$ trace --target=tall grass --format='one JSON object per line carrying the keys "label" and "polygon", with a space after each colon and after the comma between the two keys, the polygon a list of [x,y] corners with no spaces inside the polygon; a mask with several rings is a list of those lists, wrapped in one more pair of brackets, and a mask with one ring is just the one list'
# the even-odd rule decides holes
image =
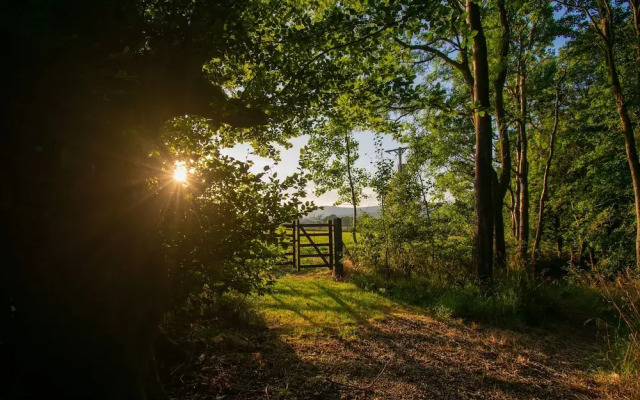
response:
{"label": "tall grass", "polygon": [[635,385],[636,392],[640,395],[640,273],[629,269],[613,278],[600,273],[593,273],[588,276],[588,284],[600,291],[611,309],[615,310],[618,320],[616,326],[608,327],[606,339],[608,347],[607,357],[619,372]]}
{"label": "tall grass", "polygon": [[432,274],[387,280],[377,274],[360,270],[349,279],[363,289],[382,293],[400,302],[429,309],[443,317],[453,317],[485,321],[514,326],[541,325],[549,321],[549,316],[555,312],[566,296],[566,290],[562,285],[551,282],[533,282],[529,280],[527,274],[513,271],[498,278],[493,286],[489,289],[484,288],[475,281],[463,276],[455,277]]}

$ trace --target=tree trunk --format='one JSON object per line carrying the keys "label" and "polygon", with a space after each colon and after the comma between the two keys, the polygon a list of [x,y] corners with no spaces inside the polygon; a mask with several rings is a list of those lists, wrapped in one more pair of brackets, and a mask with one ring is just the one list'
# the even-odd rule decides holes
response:
{"label": "tree trunk", "polygon": [[[513,237],[516,238],[517,234],[517,226],[516,224],[517,220],[516,216],[517,202],[516,198],[517,198],[513,191],[511,187],[509,187],[508,190],[510,194],[510,200],[511,208],[510,206],[511,220],[511,228]],[[517,184],[517,179],[516,182]]]}
{"label": "tree trunk", "polygon": [[517,255],[520,260],[525,260],[527,253],[529,230],[529,202],[528,179],[528,166],[527,152],[528,144],[526,128],[527,113],[526,80],[526,66],[522,64],[520,70],[519,81],[520,79],[520,120],[518,124],[518,132],[520,139],[519,177],[520,187],[519,193],[520,197],[519,204],[519,213],[518,242]]}
{"label": "tree trunk", "polygon": [[428,224],[431,224],[431,218],[430,214],[429,203],[427,199],[427,196],[426,191],[424,186],[424,182],[421,175],[419,170],[417,174],[421,190],[421,194],[423,199],[423,204],[424,206]]}
{"label": "tree trunk", "polygon": [[494,245],[494,254],[496,266],[503,269],[506,268],[506,247],[504,231],[503,201],[509,186],[511,177],[511,158],[509,141],[505,119],[504,99],[503,94],[507,73],[507,59],[509,51],[510,35],[510,29],[504,0],[498,0],[497,4],[499,13],[500,22],[503,30],[502,32],[498,73],[494,81],[495,105],[495,110],[500,148],[501,168],[499,172],[496,176],[494,195],[494,228],[495,232]]}
{"label": "tree trunk", "polygon": [[633,15],[634,25],[636,33],[636,68],[637,80],[636,82],[637,86],[637,90],[640,90],[640,0],[629,0],[629,1]]}
{"label": "tree trunk", "polygon": [[531,267],[533,276],[535,277],[535,270],[537,258],[537,254],[539,250],[543,226],[545,203],[548,187],[548,181],[550,173],[551,165],[554,152],[555,141],[559,120],[559,114],[560,82],[558,82],[556,89],[556,94],[554,110],[554,125],[550,134],[549,145],[549,151],[544,172],[542,189],[539,201],[539,208],[536,233],[531,256]]}
{"label": "tree trunk", "polygon": [[520,235],[520,220],[521,198],[520,194],[521,190],[520,175],[520,171],[519,167],[521,156],[521,144],[520,135],[517,135],[516,140],[516,164],[514,173],[515,177],[515,183],[514,204],[512,214],[512,222],[514,233],[514,238],[518,244],[519,243]]}
{"label": "tree trunk", "polygon": [[[616,103],[617,109],[621,123],[621,128],[625,141],[625,147],[627,160],[630,168],[635,200],[636,224],[636,266],[640,270],[640,162],[638,158],[633,126],[624,97],[615,62],[614,51],[614,45],[612,29],[612,18],[610,6],[608,0],[599,0],[598,3],[600,14],[602,17],[600,33],[604,43],[605,59],[611,87]],[[597,30],[600,28],[595,26]]]}
{"label": "tree trunk", "polygon": [[347,158],[346,162],[348,182],[349,184],[351,201],[353,209],[352,237],[355,245],[357,243],[357,200],[355,190],[355,184],[352,175],[351,170],[351,166],[352,162],[350,145],[349,136],[349,132],[345,133],[345,138],[346,154]]}
{"label": "tree trunk", "polygon": [[503,204],[504,192],[501,191],[502,188],[497,173],[494,173],[493,181],[494,185],[494,232],[495,235],[494,240],[494,258],[496,267],[503,269],[506,269],[506,246],[504,230]]}
{"label": "tree trunk", "polygon": [[[417,175],[419,182],[424,206],[427,219],[427,224],[432,225],[430,212],[429,205],[423,179],[419,171],[417,171]],[[429,232],[429,240],[431,248],[431,261],[435,263],[435,242],[433,232]]]}
{"label": "tree trunk", "polygon": [[385,204],[385,197],[384,193],[381,197],[381,206],[382,220],[383,232],[385,240],[385,267],[388,280],[391,279],[392,273],[390,266],[389,260],[389,256],[390,252],[389,245],[388,231],[386,223],[386,217],[385,213],[386,209]]}
{"label": "tree trunk", "polygon": [[474,74],[474,99],[480,105],[474,116],[474,122],[476,134],[475,171],[474,183],[475,201],[474,254],[474,263],[477,269],[480,280],[486,283],[491,281],[493,277],[493,224],[494,214],[493,210],[492,179],[494,172],[492,164],[492,129],[491,124],[489,90],[490,80],[488,64],[486,39],[483,31],[479,6],[474,0],[467,0],[466,6],[470,28],[477,33],[473,38],[473,52],[472,59]]}

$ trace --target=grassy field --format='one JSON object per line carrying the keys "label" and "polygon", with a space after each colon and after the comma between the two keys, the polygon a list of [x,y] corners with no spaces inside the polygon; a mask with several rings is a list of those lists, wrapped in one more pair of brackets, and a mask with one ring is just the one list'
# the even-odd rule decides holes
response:
{"label": "grassy field", "polygon": [[425,309],[402,305],[384,296],[362,290],[351,283],[333,281],[327,268],[286,275],[278,280],[272,293],[261,297],[253,296],[245,304],[253,317],[228,325],[195,326],[189,340],[199,343],[193,362],[176,366],[171,374],[176,384],[168,389],[172,398],[187,399],[358,399],[632,399],[615,375],[593,358],[599,348],[594,337],[585,329],[552,333],[534,329],[514,331],[480,323],[439,317]]}

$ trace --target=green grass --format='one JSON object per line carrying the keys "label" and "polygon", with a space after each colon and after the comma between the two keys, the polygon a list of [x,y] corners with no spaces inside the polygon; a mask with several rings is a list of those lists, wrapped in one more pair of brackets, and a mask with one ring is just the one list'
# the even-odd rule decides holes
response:
{"label": "green grass", "polygon": [[558,284],[538,284],[514,277],[498,280],[491,290],[485,291],[472,281],[449,282],[436,276],[427,277],[401,278],[389,281],[372,273],[359,273],[349,279],[362,289],[383,294],[393,300],[403,304],[417,306],[431,311],[443,318],[451,317],[495,323],[501,326],[517,327],[530,326],[538,326],[557,322],[565,319],[563,314],[564,308],[571,308],[581,315],[594,308],[594,299],[584,297],[582,293],[572,293],[566,285]]}
{"label": "green grass", "polygon": [[303,335],[307,333],[316,333],[320,331],[327,331],[343,337],[349,337],[355,335],[359,324],[366,324],[372,321],[381,319],[393,309],[394,303],[389,299],[378,294],[365,291],[350,283],[338,282],[328,279],[317,279],[330,274],[328,269],[321,268],[316,270],[289,274],[277,280],[273,292],[264,296],[254,298],[254,304],[263,316],[268,325],[288,332],[294,335]]}

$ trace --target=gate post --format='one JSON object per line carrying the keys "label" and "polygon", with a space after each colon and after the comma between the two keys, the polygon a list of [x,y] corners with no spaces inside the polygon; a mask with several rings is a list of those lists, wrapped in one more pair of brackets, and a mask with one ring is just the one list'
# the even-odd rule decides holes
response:
{"label": "gate post", "polygon": [[334,272],[333,274],[335,278],[343,278],[343,254],[342,227],[342,223],[341,218],[335,218],[333,225],[333,243],[334,247],[333,251],[334,255],[333,259],[334,263]]}
{"label": "gate post", "polygon": [[335,229],[333,224],[333,220],[330,219],[327,221],[328,225],[328,236],[329,258],[329,264],[328,266],[330,270],[334,270],[334,260],[335,254],[333,242],[334,233]]}
{"label": "gate post", "polygon": [[295,265],[298,272],[301,270],[300,265],[300,229],[299,227],[300,221],[298,220],[294,222],[294,232],[295,238],[294,247],[295,245],[294,253]]}

